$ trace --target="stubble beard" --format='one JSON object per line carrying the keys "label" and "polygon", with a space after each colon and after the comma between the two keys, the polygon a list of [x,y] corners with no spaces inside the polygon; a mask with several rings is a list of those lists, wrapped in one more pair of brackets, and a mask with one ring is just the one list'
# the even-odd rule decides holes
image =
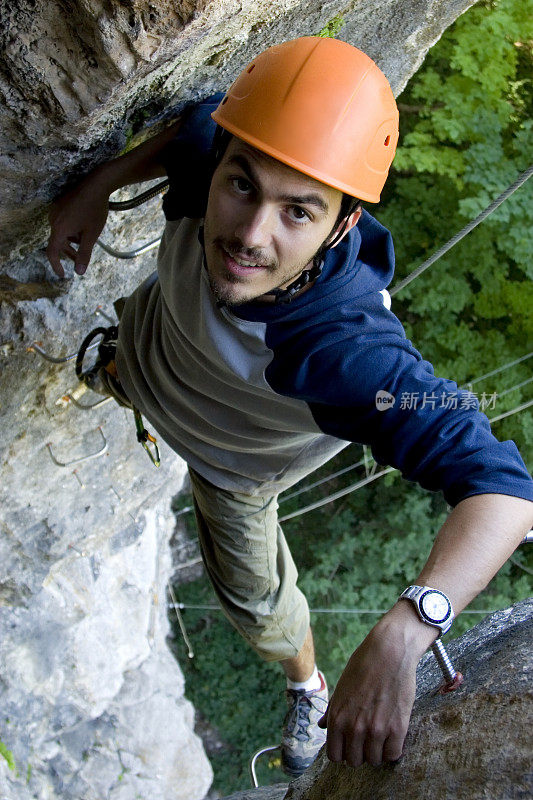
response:
{"label": "stubble beard", "polygon": [[[237,291],[233,290],[233,286],[237,287],[247,285],[247,277],[233,274],[224,268],[224,284],[220,286],[208,271],[208,277],[210,286],[217,303],[222,303],[228,306],[239,306],[260,298],[269,292],[291,283],[299,277],[305,269],[309,267],[320,250],[318,250],[314,257],[303,265],[293,269],[289,275],[281,277],[280,282],[274,286],[255,292],[251,286],[250,291],[244,295]],[[258,251],[243,250],[237,243],[226,243],[219,239],[214,239],[212,247],[216,253],[222,245],[231,252],[237,251],[246,255],[247,260],[263,263],[263,259]],[[278,267],[277,263],[265,264],[265,268],[268,272],[275,273]]]}

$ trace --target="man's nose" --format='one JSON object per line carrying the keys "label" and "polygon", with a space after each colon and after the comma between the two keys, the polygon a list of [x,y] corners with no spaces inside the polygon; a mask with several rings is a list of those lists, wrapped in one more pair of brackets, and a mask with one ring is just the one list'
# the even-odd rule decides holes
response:
{"label": "man's nose", "polygon": [[247,209],[243,211],[234,233],[246,248],[265,248],[270,245],[275,223],[273,208],[266,204],[251,204]]}

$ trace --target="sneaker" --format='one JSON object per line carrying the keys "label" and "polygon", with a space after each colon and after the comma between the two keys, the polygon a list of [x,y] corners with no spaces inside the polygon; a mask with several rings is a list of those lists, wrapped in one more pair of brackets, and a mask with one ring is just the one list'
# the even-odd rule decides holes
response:
{"label": "sneaker", "polygon": [[301,775],[314,761],[320,749],[326,740],[326,731],[318,727],[318,721],[326,711],[328,703],[328,688],[323,674],[319,671],[321,682],[321,688],[311,691],[286,689],[288,708],[283,727],[281,749],[282,768],[285,773],[293,777]]}

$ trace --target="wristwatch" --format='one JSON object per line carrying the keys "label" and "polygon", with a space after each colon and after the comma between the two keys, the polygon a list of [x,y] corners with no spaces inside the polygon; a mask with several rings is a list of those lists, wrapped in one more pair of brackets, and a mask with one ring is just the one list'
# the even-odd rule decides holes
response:
{"label": "wristwatch", "polygon": [[412,585],[406,588],[401,594],[399,599],[407,599],[412,602],[421,620],[440,629],[439,637],[446,633],[450,628],[454,619],[454,615],[451,603],[447,596],[442,592],[427,586]]}

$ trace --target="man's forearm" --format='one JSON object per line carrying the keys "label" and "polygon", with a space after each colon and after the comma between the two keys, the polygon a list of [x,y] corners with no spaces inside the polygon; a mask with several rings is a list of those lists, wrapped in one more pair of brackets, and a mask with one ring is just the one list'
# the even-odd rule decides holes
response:
{"label": "man's forearm", "polygon": [[485,587],[500,568],[513,553],[533,524],[533,502],[504,494],[480,494],[462,500],[450,514],[438,534],[427,562],[417,579],[417,583],[432,586],[441,590],[450,598],[455,613],[459,613]]}
{"label": "man's forearm", "polygon": [[[400,757],[414,699],[416,667],[419,659],[437,637],[438,629],[420,620],[411,602],[401,599],[377,623],[351,657],[337,684],[327,712],[320,724],[328,727],[327,751],[330,760],[345,761],[356,768],[365,760],[375,764]],[[459,613],[487,584],[516,548],[531,526],[533,519],[533,504],[526,500],[499,494],[485,494],[467,498],[456,506],[439,532],[427,562],[419,576],[411,582],[441,590],[450,598],[455,613]]]}
{"label": "man's forearm", "polygon": [[75,262],[75,271],[79,274],[84,274],[91,258],[93,247],[105,224],[108,212],[108,201],[111,193],[124,186],[156,178],[166,174],[161,159],[163,149],[176,135],[180,124],[179,120],[162,132],[126,154],[98,167],[83,180],[68,194],[58,200],[49,211],[51,232],[46,253],[57,276],[64,277],[64,270],[60,260],[63,256]]}
{"label": "man's forearm", "polygon": [[164,148],[176,135],[180,126],[180,121],[177,121],[163,131],[127,153],[98,167],[88,176],[90,180],[102,186],[110,194],[114,191],[129,184],[141,182],[164,176],[165,170],[161,160],[161,154]]}
{"label": "man's forearm", "polygon": [[[443,591],[450,599],[454,613],[458,614],[483,590],[520,543],[533,524],[533,503],[524,499],[498,494],[482,494],[466,498],[455,507],[439,531],[426,564],[413,583],[429,586]],[[408,626],[421,655],[436,637],[438,632],[420,620],[410,602],[402,600],[388,613],[401,625],[400,618],[412,621]]]}

